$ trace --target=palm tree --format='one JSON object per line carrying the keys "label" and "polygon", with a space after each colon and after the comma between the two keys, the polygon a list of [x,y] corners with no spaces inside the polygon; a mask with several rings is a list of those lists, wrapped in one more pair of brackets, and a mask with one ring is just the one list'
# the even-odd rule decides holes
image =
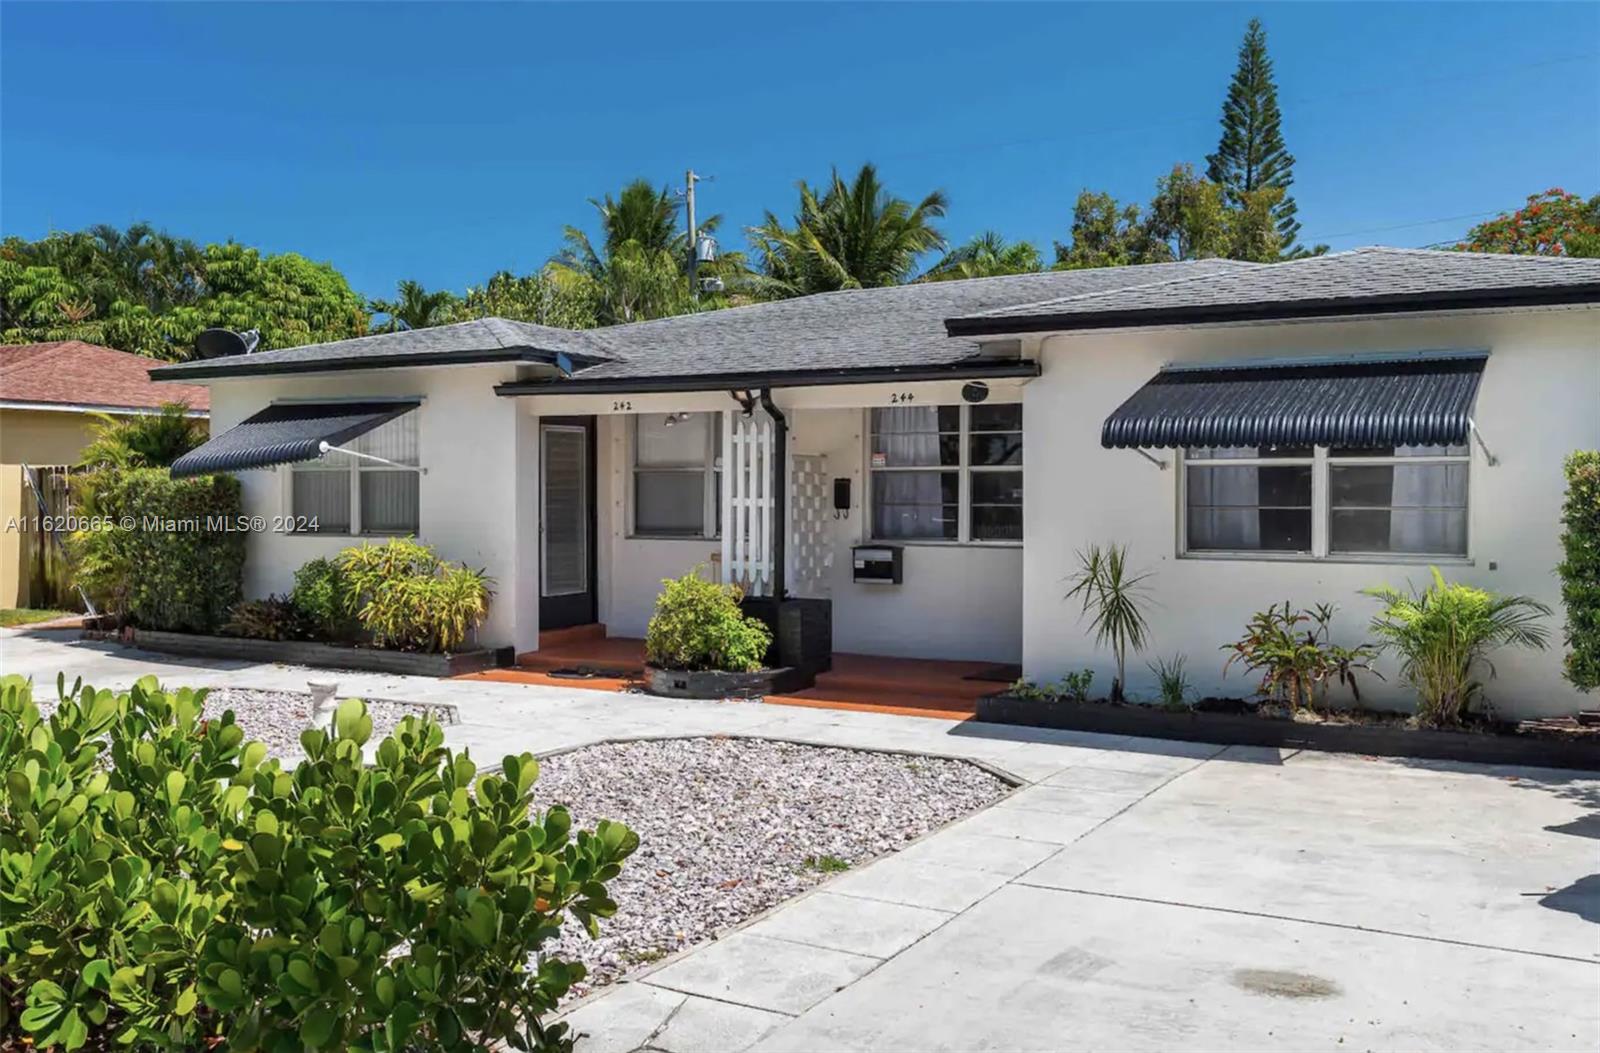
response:
{"label": "palm tree", "polygon": [[922,280],[932,281],[986,277],[1037,272],[1043,269],[1042,259],[1037,247],[1028,241],[1008,242],[996,231],[985,231],[948,253],[924,274]]}
{"label": "palm tree", "polygon": [[394,332],[400,330],[418,329],[447,324],[453,320],[458,297],[446,290],[428,292],[418,281],[402,280],[397,285],[398,300],[370,300],[368,308],[373,314],[387,316],[383,322],[373,321],[373,332]]}
{"label": "palm tree", "polygon": [[[646,180],[640,178],[626,185],[616,198],[588,199],[600,218],[600,243],[598,248],[585,231],[571,225],[564,229],[564,246],[550,262],[560,271],[588,279],[599,305],[599,322],[609,324],[661,317],[695,309],[688,282],[690,248],[687,231],[678,225],[678,205],[669,187],[655,188]],[[743,254],[727,252],[713,264],[700,266],[701,276],[717,275],[735,286],[745,271]],[[720,225],[721,216],[713,214],[697,221],[698,233],[714,233]],[[703,300],[701,307],[721,304],[718,298]]]}
{"label": "palm tree", "polygon": [[916,204],[889,194],[879,180],[876,168],[868,162],[848,185],[834,168],[829,184],[821,195],[804,181],[798,182],[800,201],[792,227],[787,227],[770,211],[760,226],[748,228],[760,261],[759,287],[770,296],[790,296],[840,289],[874,287],[897,284],[910,278],[920,254],[945,246],[942,234],[930,222],[945,215],[948,203],[943,191],[933,191]]}

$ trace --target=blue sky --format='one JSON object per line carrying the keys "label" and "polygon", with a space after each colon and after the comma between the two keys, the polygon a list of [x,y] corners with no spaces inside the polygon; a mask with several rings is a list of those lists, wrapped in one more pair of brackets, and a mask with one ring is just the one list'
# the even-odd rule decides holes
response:
{"label": "blue sky", "polygon": [[1268,28],[1305,235],[1338,248],[1371,243],[1420,245],[1455,237],[1482,212],[1509,208],[1546,186],[1600,192],[1600,5],[1424,4],[827,5],[29,4],[0,5],[0,232],[31,237],[99,222],[146,220],[201,241],[235,240],[335,262],[365,294],[386,295],[402,277],[459,290],[498,269],[535,270],[558,246],[563,224],[593,225],[587,202],[637,176],[677,186],[687,165],[717,178],[702,188],[701,210],[723,213],[727,248],[768,208],[790,215],[794,181],[876,160],[892,190],[910,198],[941,187],[952,200],[944,231],[956,242],[988,227],[1047,246],[1066,235],[1074,196],[1086,186],[1142,201],[1175,160],[1204,164],[1245,22],[1258,13]]}

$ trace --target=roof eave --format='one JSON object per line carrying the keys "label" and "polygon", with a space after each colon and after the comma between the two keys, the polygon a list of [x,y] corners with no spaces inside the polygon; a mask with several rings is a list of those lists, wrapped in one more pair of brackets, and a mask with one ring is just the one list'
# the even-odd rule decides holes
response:
{"label": "roof eave", "polygon": [[990,362],[964,362],[941,365],[926,365],[814,370],[799,370],[635,377],[581,378],[506,382],[495,386],[495,393],[502,397],[620,393],[642,394],[647,393],[854,385],[887,382],[1022,378],[1036,378],[1041,371],[1037,360]]}
{"label": "roof eave", "polygon": [[187,382],[196,379],[220,379],[312,373],[358,371],[403,367],[491,364],[509,362],[533,363],[554,365],[561,356],[585,366],[598,365],[610,360],[563,351],[559,352],[527,348],[496,348],[482,350],[429,353],[403,353],[345,358],[335,358],[251,363],[247,360],[241,365],[194,366],[187,364],[157,367],[149,370],[150,379],[160,382]]}
{"label": "roof eave", "polygon": [[1491,290],[1469,290],[1450,293],[1401,294],[1162,309],[1141,309],[1099,312],[1049,313],[995,317],[971,316],[946,319],[947,332],[952,338],[1048,332],[1262,321],[1279,321],[1440,311],[1552,306],[1600,303],[1600,282],[1555,287]]}

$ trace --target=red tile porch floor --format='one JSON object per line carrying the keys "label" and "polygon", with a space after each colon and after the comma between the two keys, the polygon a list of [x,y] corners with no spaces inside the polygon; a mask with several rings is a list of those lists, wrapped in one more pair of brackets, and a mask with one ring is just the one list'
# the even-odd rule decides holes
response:
{"label": "red tile porch floor", "polygon": [[[814,687],[788,695],[766,697],[767,703],[857,710],[962,720],[975,715],[977,698],[1005,686],[1000,680],[970,678],[994,670],[994,663],[904,658],[834,653],[832,671],[820,674]],[[491,670],[459,678],[620,691],[632,685],[643,672],[643,640],[607,637],[603,626],[593,625],[542,633],[540,650],[519,655],[516,668]],[[588,672],[588,676],[552,675],[574,670]]]}

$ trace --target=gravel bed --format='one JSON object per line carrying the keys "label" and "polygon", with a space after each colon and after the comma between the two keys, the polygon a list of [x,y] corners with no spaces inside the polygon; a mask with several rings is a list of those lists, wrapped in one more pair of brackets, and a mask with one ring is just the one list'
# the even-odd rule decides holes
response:
{"label": "gravel bed", "polygon": [[640,846],[608,888],[620,910],[602,923],[598,941],[570,922],[548,951],[586,963],[590,974],[574,995],[614,981],[628,971],[699,942],[827,879],[832,871],[862,864],[995,800],[1010,789],[1004,781],[974,765],[959,761],[752,740],[706,738],[610,744],[588,747],[542,761],[535,806],[567,805],[577,826],[590,827],[601,817],[624,822],[640,835]]}
{"label": "gravel bed", "polygon": [[[265,743],[271,756],[298,759],[304,755],[299,742],[300,733],[311,721],[311,694],[304,692],[223,688],[211,690],[206,697],[203,713],[209,717],[218,717],[231,708],[247,740],[259,740]],[[383,740],[407,715],[433,716],[443,724],[454,720],[451,711],[444,707],[384,700],[365,700],[374,725],[368,748]],[[57,705],[52,686],[48,697],[35,696],[42,715],[49,715]],[[331,719],[331,705],[323,718]],[[335,701],[341,701],[346,696],[338,695]]]}

